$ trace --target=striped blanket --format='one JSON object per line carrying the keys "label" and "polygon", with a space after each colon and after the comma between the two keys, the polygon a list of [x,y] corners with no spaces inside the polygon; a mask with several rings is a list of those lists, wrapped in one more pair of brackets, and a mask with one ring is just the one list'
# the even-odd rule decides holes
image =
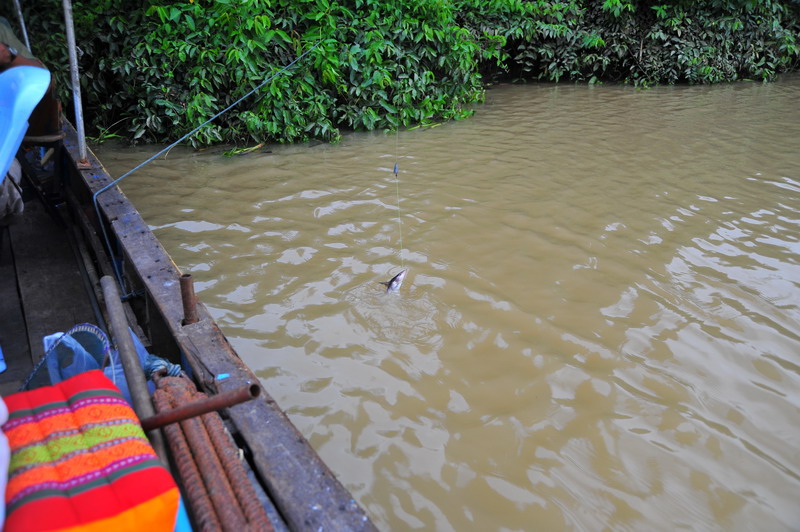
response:
{"label": "striped blanket", "polygon": [[11,456],[5,499],[7,508],[6,531],[24,530],[139,531],[156,532],[173,530],[179,501],[178,489],[168,471],[162,466],[145,436],[134,412],[115,386],[99,370],[77,375],[56,385],[10,395],[4,398],[9,410],[9,420],[1,427],[9,441]]}

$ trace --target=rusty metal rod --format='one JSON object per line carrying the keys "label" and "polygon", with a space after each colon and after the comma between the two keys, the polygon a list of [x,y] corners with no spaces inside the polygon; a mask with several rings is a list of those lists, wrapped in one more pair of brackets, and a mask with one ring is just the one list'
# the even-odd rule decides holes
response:
{"label": "rusty metal rod", "polygon": [[[224,530],[235,532],[246,530],[247,521],[239,504],[232,487],[219,458],[213,450],[213,445],[201,419],[196,417],[181,421],[180,425],[185,435],[214,508]],[[170,378],[164,388],[169,392],[178,403],[191,401],[192,397],[188,379]]]}
{"label": "rusty metal rod", "polygon": [[[262,532],[273,532],[274,528],[264,508],[259,501],[253,486],[239,457],[239,450],[224,427],[222,419],[217,412],[210,412],[201,417],[210,438],[225,470],[246,519],[251,530]],[[201,392],[195,392],[194,397],[202,397]]]}
{"label": "rusty metal rod", "polygon": [[194,400],[191,402],[166,411],[162,411],[152,416],[140,420],[143,429],[147,431],[160,428],[166,425],[225,408],[250,400],[259,396],[261,390],[258,384],[249,384],[233,390],[229,390],[212,396]]}
{"label": "rusty metal rod", "polygon": [[[196,524],[199,530],[221,530],[221,524],[203,482],[197,465],[194,460],[185,435],[180,425],[173,424],[164,427],[163,429],[178,471],[185,494]],[[171,409],[175,403],[172,396],[163,389],[157,389],[153,397],[157,411],[165,411]]]}
{"label": "rusty metal rod", "polygon": [[197,301],[194,290],[192,276],[191,274],[182,274],[180,277],[180,286],[183,308],[184,316],[183,325],[193,324],[199,321],[196,305]]}
{"label": "rusty metal rod", "polygon": [[[106,275],[100,279],[112,334],[118,349],[128,387],[132,398],[134,411],[140,419],[153,416],[155,412],[146,383],[146,379],[133,343],[128,323],[114,278]],[[163,462],[167,463],[166,449],[163,438],[160,432],[156,430],[146,432],[154,449]]]}

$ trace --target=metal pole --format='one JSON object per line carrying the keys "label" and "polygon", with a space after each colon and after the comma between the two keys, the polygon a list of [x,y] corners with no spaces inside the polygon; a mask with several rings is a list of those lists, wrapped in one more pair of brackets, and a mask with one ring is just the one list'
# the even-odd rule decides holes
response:
{"label": "metal pole", "polygon": [[184,319],[182,325],[187,325],[199,322],[196,307],[197,300],[194,292],[192,274],[182,274],[180,277],[180,285],[184,315]]}
{"label": "metal pole", "polygon": [[29,51],[32,51],[26,28],[22,11],[21,6],[19,0],[14,0],[15,5],[20,26],[25,44]]}
{"label": "metal pole", "polygon": [[[145,376],[129,331],[128,323],[114,278],[110,276],[102,276],[101,284],[109,318],[112,335],[116,342],[127,383],[133,403],[133,408],[140,420],[154,415],[155,411],[148,390]],[[163,438],[160,432],[156,429],[147,433],[152,445],[163,462],[167,460]]]}
{"label": "metal pole", "polygon": [[260,395],[260,387],[255,384],[243,386],[237,389],[229,390],[218,394],[193,401],[168,410],[162,411],[151,417],[145,418],[140,420],[142,428],[146,431],[180,421],[232,406],[252,399]]}
{"label": "metal pole", "polygon": [[83,169],[91,167],[88,162],[83,117],[78,67],[71,0],[63,0],[65,26],[69,56],[71,80],[76,126],[79,148],[79,160],[77,164],[78,167]]}

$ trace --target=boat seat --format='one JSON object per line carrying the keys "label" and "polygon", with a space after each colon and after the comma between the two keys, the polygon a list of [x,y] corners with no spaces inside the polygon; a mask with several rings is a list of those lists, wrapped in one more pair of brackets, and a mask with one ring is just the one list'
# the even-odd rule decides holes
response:
{"label": "boat seat", "polygon": [[169,532],[175,528],[179,505],[179,491],[169,472],[159,460],[144,433],[134,411],[111,381],[99,369],[79,374],[55,385],[9,395],[4,398],[8,411],[8,419],[2,427],[10,448],[8,483],[5,492],[6,513],[5,530],[37,530],[128,531]]}

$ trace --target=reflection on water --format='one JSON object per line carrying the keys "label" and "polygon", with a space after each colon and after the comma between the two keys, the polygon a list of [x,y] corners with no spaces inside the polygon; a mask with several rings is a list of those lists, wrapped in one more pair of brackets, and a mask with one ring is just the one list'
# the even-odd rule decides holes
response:
{"label": "reflection on water", "polygon": [[[509,86],[495,88],[471,120],[393,135],[355,133],[338,145],[277,146],[272,152],[226,159],[217,151],[174,150],[122,184],[182,270],[195,274],[198,292],[244,359],[380,527],[387,530],[734,529],[784,530],[800,525],[800,182],[800,77],[778,83],[636,90],[629,87]],[[147,151],[101,147],[98,154],[115,176],[144,159]],[[411,269],[399,294],[386,294],[381,284],[404,267]],[[399,160],[399,184],[391,170]]]}

